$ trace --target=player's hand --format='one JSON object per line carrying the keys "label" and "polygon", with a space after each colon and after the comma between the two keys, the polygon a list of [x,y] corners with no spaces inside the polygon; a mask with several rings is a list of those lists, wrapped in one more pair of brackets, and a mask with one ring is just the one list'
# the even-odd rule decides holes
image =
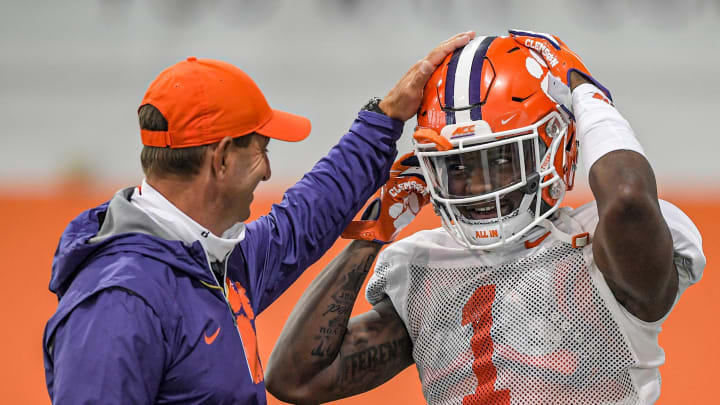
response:
{"label": "player's hand", "polygon": [[408,153],[399,158],[391,167],[389,180],[385,184],[371,199],[362,216],[362,220],[351,222],[342,234],[343,239],[359,239],[383,243],[390,243],[396,238],[399,232],[413,220],[423,206],[427,204],[430,198],[424,178],[420,169],[418,160],[413,153]]}
{"label": "player's hand", "polygon": [[380,103],[379,107],[390,117],[403,121],[407,120],[416,114],[421,102],[424,88],[431,75],[446,56],[455,50],[466,45],[475,35],[475,31],[468,31],[454,36],[443,42],[435,48],[423,59],[414,64]]}
{"label": "player's hand", "polygon": [[521,45],[537,52],[545,62],[549,70],[548,83],[548,93],[553,99],[570,113],[572,113],[572,99],[570,94],[571,86],[579,80],[571,80],[571,74],[575,72],[596,86],[612,101],[612,98],[609,91],[593,78],[578,55],[574,52],[561,40],[557,37],[549,34],[520,30],[508,30],[511,37]]}

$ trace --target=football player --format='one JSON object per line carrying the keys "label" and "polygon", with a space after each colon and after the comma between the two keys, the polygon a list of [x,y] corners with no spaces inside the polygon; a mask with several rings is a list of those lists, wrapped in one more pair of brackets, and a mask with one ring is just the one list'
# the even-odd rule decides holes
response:
{"label": "football player", "polygon": [[[653,403],[660,395],[659,367],[666,359],[657,339],[663,323],[685,289],[700,279],[705,264],[699,232],[683,211],[658,198],[653,171],[631,127],[615,107],[610,92],[592,77],[577,55],[555,36],[511,29],[508,36],[478,37],[446,58],[428,82],[417,118],[414,156],[406,156],[394,166],[390,179],[366,210],[363,221],[351,224],[344,235],[356,239],[311,284],[293,311],[272,354],[266,374],[268,390],[281,399],[295,403],[331,401],[376,387],[415,362],[429,404],[637,404]],[[442,228],[419,232],[386,248],[380,255],[365,293],[374,309],[349,320],[352,305],[366,275],[382,245],[391,241],[428,199],[442,220]],[[560,207],[566,192],[572,189],[577,160],[587,169],[594,201],[574,210]]]}

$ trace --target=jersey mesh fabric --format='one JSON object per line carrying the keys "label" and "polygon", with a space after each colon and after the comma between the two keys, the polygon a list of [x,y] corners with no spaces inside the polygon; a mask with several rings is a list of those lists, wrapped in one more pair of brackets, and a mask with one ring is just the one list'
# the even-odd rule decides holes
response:
{"label": "jersey mesh fabric", "polygon": [[[424,395],[429,404],[634,404],[639,402],[638,392],[628,370],[637,364],[626,339],[592,282],[583,251],[558,241],[546,248],[536,250],[529,256],[492,266],[433,266],[409,264],[407,303],[404,309],[406,326],[414,345],[413,354],[421,378]],[[382,299],[390,265],[380,263],[366,294],[371,302]]]}

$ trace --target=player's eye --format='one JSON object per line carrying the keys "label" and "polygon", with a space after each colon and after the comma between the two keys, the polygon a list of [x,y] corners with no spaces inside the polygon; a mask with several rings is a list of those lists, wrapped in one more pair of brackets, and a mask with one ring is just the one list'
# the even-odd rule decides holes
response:
{"label": "player's eye", "polygon": [[459,176],[464,174],[466,170],[466,166],[462,164],[458,163],[451,163],[448,168],[450,175],[455,176]]}

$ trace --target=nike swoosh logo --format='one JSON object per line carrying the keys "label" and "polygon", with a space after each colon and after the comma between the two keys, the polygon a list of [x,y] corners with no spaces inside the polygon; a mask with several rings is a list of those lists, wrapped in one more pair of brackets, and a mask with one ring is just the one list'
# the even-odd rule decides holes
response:
{"label": "nike swoosh logo", "polygon": [[210,336],[208,336],[206,332],[206,334],[204,334],[204,338],[205,342],[207,345],[211,345],[215,340],[219,334],[220,330],[220,326],[218,326],[217,330]]}
{"label": "nike swoosh logo", "polygon": [[505,120],[506,119],[501,119],[501,125],[505,125],[506,124],[516,116],[518,114],[515,114],[513,115]]}

